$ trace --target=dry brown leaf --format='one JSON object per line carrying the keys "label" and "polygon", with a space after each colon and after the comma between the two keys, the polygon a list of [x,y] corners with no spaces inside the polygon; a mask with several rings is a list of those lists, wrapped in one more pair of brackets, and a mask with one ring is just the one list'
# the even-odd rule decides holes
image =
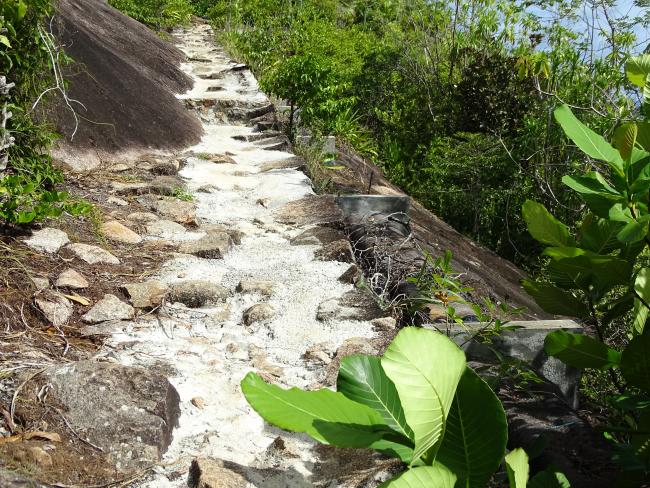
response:
{"label": "dry brown leaf", "polygon": [[82,305],[87,306],[91,304],[90,300],[77,294],[70,295],[64,294],[65,297]]}
{"label": "dry brown leaf", "polygon": [[54,442],[61,442],[61,438],[59,434],[53,432],[34,431],[6,437],[0,437],[0,445],[8,443],[17,442],[21,442],[32,439],[43,439],[48,440]]}

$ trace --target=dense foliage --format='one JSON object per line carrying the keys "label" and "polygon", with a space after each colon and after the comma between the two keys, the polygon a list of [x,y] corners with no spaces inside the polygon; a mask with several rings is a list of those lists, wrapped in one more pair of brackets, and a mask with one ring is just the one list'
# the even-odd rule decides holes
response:
{"label": "dense foliage", "polygon": [[[577,222],[579,202],[574,196],[561,190],[561,175],[578,172],[586,159],[566,142],[550,114],[561,100],[580,108],[582,116],[599,131],[609,133],[633,106],[622,102],[628,85],[620,69],[636,40],[632,28],[645,20],[617,17],[616,2],[590,2],[550,1],[528,2],[493,0],[475,2],[408,0],[361,1],[215,0],[206,12],[223,33],[223,40],[254,68],[266,90],[300,107],[299,118],[316,130],[343,137],[382,166],[390,178],[454,226],[507,257],[527,265],[536,254],[537,244],[529,237],[517,210],[527,198],[540,200],[569,223]],[[309,85],[308,92],[298,85]]]}
{"label": "dense foliage", "polygon": [[616,442],[616,458],[625,473],[620,486],[640,486],[650,482],[650,329],[647,325],[650,308],[650,270],[647,251],[650,244],[650,217],[648,196],[650,189],[650,124],[645,116],[650,106],[650,54],[629,59],[626,66],[626,74],[631,83],[639,88],[642,95],[642,104],[635,118],[619,125],[612,135],[614,146],[580,122],[566,104],[555,110],[555,117],[568,137],[594,161],[590,171],[578,176],[564,176],[563,183],[579,195],[587,209],[575,233],[549,213],[543,205],[529,200],[523,205],[523,214],[532,236],[546,246],[544,253],[550,260],[547,280],[524,281],[524,286],[544,310],[550,313],[577,317],[593,330],[595,337],[558,331],[548,335],[545,342],[546,352],[574,367],[608,372],[610,383],[602,395],[613,411],[618,411],[618,425],[607,427],[609,437]]}
{"label": "dense foliage", "polygon": [[0,147],[0,219],[4,226],[27,223],[61,215],[62,212],[79,213],[87,210],[87,204],[68,202],[68,195],[56,188],[64,181],[61,172],[53,168],[47,150],[55,136],[44,126],[36,123],[34,117],[34,103],[40,95],[55,84],[54,77],[46,74],[52,73],[55,47],[50,34],[45,28],[46,20],[52,11],[50,0],[10,0],[0,4],[0,72],[5,77],[4,89],[0,90],[0,107],[3,115],[0,119],[0,141],[5,141]]}
{"label": "dense foliage", "polygon": [[163,29],[177,26],[188,22],[193,12],[193,8],[189,0],[109,0],[109,4],[117,8],[131,17],[141,22],[157,29]]}

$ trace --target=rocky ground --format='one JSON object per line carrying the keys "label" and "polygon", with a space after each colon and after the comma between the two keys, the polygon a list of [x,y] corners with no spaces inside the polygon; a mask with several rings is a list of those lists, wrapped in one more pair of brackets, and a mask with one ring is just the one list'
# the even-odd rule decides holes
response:
{"label": "rocky ground", "polygon": [[82,220],[64,220],[24,237],[8,238],[2,243],[3,277],[0,344],[0,403],[5,423],[0,423],[0,486],[23,486],[28,478],[61,487],[70,486],[224,487],[375,486],[399,466],[365,451],[353,453],[316,445],[308,439],[270,428],[247,406],[238,383],[251,370],[280,385],[306,387],[332,385],[340,356],[357,352],[378,353],[390,338],[396,323],[354,284],[356,271],[340,213],[332,198],[315,196],[309,179],[297,169],[303,162],[289,151],[289,142],[275,127],[273,107],[248,69],[230,60],[214,43],[210,27],[197,23],[177,36],[188,61],[181,67],[194,81],[193,89],[179,98],[200,118],[205,135],[199,144],[179,154],[148,155],[133,164],[103,162],[101,169],[69,177],[70,192],[96,203],[96,213]]}

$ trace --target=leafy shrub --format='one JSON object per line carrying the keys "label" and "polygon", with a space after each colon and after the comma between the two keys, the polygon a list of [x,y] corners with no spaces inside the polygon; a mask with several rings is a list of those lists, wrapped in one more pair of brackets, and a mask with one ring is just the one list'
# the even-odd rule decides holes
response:
{"label": "leafy shrub", "polygon": [[149,26],[159,29],[164,29],[186,24],[188,23],[193,12],[193,7],[189,0],[109,0],[109,4],[135,19]]}
{"label": "leafy shrub", "polygon": [[[522,208],[531,236],[548,246],[543,253],[549,258],[548,281],[523,281],[524,287],[544,310],[550,313],[578,317],[595,331],[596,338],[559,331],[548,334],[545,343],[545,352],[576,368],[608,371],[613,393],[608,400],[614,409],[620,411],[624,425],[607,427],[610,438],[616,441],[618,461],[624,469],[626,486],[638,486],[650,480],[650,327],[646,327],[650,309],[650,269],[647,264],[647,248],[650,244],[648,198],[650,187],[650,124],[645,120],[625,122],[614,133],[614,147],[578,120],[568,106],[564,105],[555,110],[555,117],[568,137],[595,162],[592,170],[581,176],[565,176],[562,182],[580,195],[588,210],[575,232],[548,212],[543,205],[528,200]],[[631,83],[642,89],[643,99],[642,114],[646,112],[650,98],[650,54],[628,60],[626,74]],[[623,344],[613,344],[607,333],[616,322],[624,326]]]}

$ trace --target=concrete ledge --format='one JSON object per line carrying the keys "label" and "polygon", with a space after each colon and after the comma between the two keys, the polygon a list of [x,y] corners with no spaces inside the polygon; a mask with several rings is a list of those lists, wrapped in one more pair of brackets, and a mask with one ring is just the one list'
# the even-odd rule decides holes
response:
{"label": "concrete ledge", "polygon": [[[581,374],[579,370],[568,366],[557,359],[548,356],[544,351],[544,341],[547,334],[556,330],[564,330],[575,333],[583,333],[583,327],[571,320],[542,320],[538,321],[511,321],[506,325],[520,327],[512,331],[504,331],[502,335],[493,339],[493,344],[487,345],[470,340],[472,336],[490,324],[483,323],[468,323],[463,326],[453,325],[450,332],[450,338],[465,350],[468,360],[491,363],[497,360],[492,348],[505,355],[527,362],[540,375],[557,386],[569,404],[576,409],[578,405],[578,390]],[[444,324],[427,324],[426,327],[444,329]]]}

